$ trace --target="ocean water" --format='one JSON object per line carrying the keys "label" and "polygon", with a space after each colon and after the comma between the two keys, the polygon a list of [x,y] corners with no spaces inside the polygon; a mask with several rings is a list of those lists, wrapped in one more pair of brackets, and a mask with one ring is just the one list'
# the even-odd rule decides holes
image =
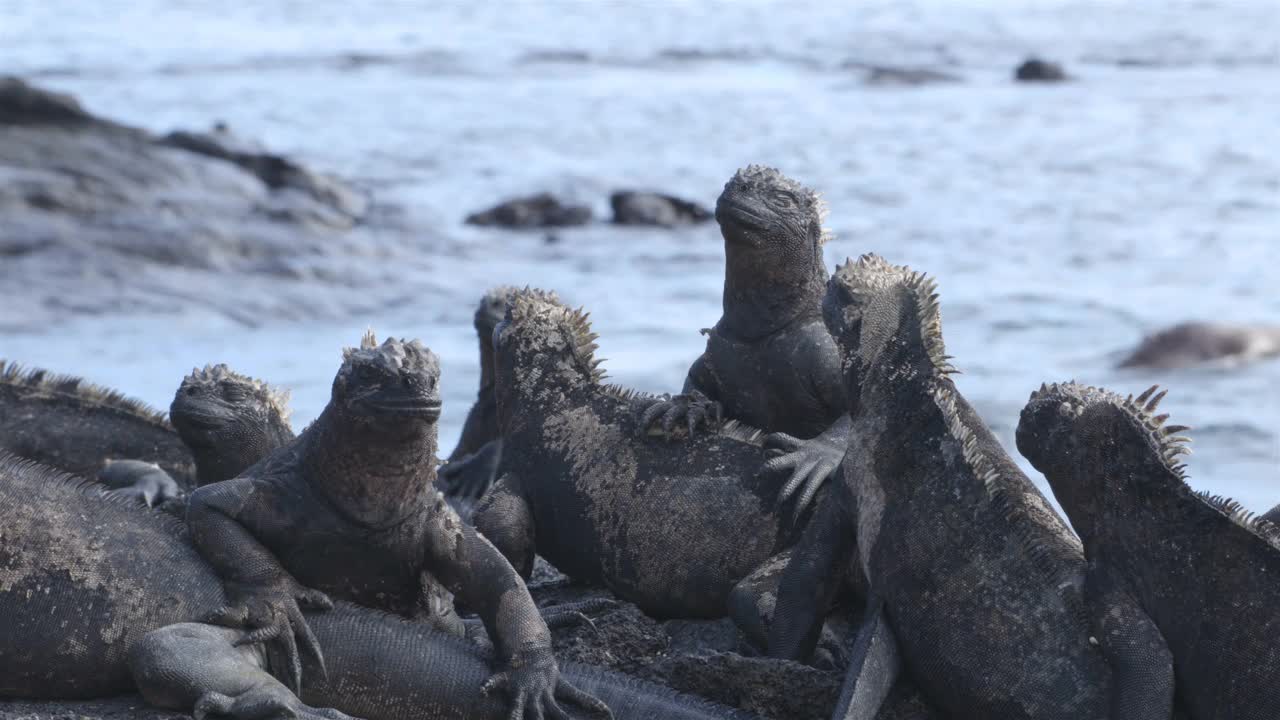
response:
{"label": "ocean water", "polygon": [[[548,190],[591,204],[606,218],[608,192],[623,187],[658,188],[710,205],[736,167],[768,163],[820,190],[830,205],[828,265],[871,250],[938,278],[947,346],[961,372],[956,382],[1010,449],[1019,409],[1040,382],[1074,379],[1133,393],[1159,382],[1171,389],[1164,407],[1193,432],[1192,483],[1262,511],[1280,501],[1280,362],[1174,371],[1118,371],[1112,366],[1145,333],[1182,319],[1280,323],[1280,153],[1280,11],[1272,0],[1199,2],[881,0],[856,3],[662,2],[429,3],[250,0],[243,2],[0,0],[0,69],[76,95],[95,112],[155,130],[206,128],[215,121],[367,189],[391,219],[333,252],[340,273],[269,280],[148,267],[148,276],[189,287],[166,313],[101,315],[70,311],[48,323],[0,334],[0,357],[88,377],[163,407],[191,367],[217,361],[291,389],[298,429],[322,409],[344,345],[356,344],[364,329],[421,339],[443,358],[445,393],[441,450],[451,449],[476,389],[478,372],[471,314],[484,289],[499,283],[549,287],[590,311],[613,380],[648,391],[676,390],[719,312],[723,248],[715,225],[669,231],[591,225],[546,236],[463,226],[464,215],[515,194]],[[963,82],[916,87],[868,87],[858,62],[928,67],[960,75]],[[1077,82],[1035,87],[1011,83],[1012,67],[1033,52],[1065,63]],[[226,309],[249,306],[256,323]]]}

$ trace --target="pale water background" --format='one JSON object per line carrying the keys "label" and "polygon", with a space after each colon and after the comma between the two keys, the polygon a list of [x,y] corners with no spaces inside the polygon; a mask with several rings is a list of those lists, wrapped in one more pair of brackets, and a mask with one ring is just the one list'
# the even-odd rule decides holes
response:
{"label": "pale water background", "polygon": [[[1165,405],[1179,423],[1194,425],[1193,486],[1234,496],[1258,512],[1280,501],[1280,362],[1168,372],[1110,370],[1144,332],[1188,318],[1280,322],[1280,6],[1274,0],[1201,2],[987,2],[896,0],[850,3],[653,2],[541,3],[266,1],[235,2],[0,0],[0,69],[75,94],[95,112],[155,130],[202,129],[221,119],[235,131],[354,181],[388,206],[389,222],[335,260],[340,270],[268,284],[192,275],[192,301],[165,315],[68,315],[53,326],[0,334],[0,357],[88,377],[165,408],[184,372],[217,360],[292,389],[297,430],[322,409],[343,345],[355,344],[364,329],[420,338],[442,356],[446,397],[441,452],[450,451],[477,386],[476,342],[470,319],[480,293],[497,282],[549,287],[590,310],[613,379],[647,391],[676,390],[719,312],[723,248],[715,225],[672,231],[592,226],[558,232],[558,238],[465,227],[463,215],[514,194],[550,190],[592,203],[603,218],[611,188],[660,188],[710,205],[735,167],[767,163],[821,190],[831,206],[828,264],[871,250],[929,272],[939,279],[948,346],[962,372],[957,383],[1011,449],[1019,409],[1040,382],[1073,378],[1131,393],[1158,381],[1172,388]],[[962,75],[964,83],[913,88],[868,87],[848,61],[929,66]],[[1011,83],[1011,69],[1031,52],[1063,61],[1079,82],[1041,88]],[[240,301],[271,310],[249,323],[233,310]]]}

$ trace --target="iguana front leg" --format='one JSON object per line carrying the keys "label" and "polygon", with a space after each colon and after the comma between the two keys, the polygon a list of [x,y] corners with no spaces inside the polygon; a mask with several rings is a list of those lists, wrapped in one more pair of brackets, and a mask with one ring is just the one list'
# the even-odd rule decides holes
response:
{"label": "iguana front leg", "polygon": [[531,509],[521,490],[518,478],[508,472],[503,474],[482,499],[473,516],[473,523],[483,536],[496,546],[501,553],[525,581],[532,576],[536,552],[535,528]]}
{"label": "iguana front leg", "polygon": [[451,510],[441,505],[430,521],[427,552],[428,569],[466,606],[474,609],[483,621],[500,663],[499,669],[483,686],[483,692],[507,691],[513,720],[567,716],[558,701],[565,700],[586,710],[591,716],[612,718],[612,714],[604,703],[574,687],[561,677],[552,651],[550,633],[523,581],[503,555],[473,527],[463,524]]}
{"label": "iguana front leg", "polygon": [[286,571],[271,552],[240,522],[242,513],[257,491],[248,477],[204,486],[192,493],[187,510],[187,521],[193,542],[201,554],[223,580],[229,604],[207,620],[218,625],[252,628],[244,642],[275,641],[284,653],[288,667],[286,682],[294,692],[302,686],[302,662],[298,647],[317,661],[320,671],[324,672],[323,654],[301,611],[303,607],[318,610],[332,609],[332,602],[324,593],[303,586]]}
{"label": "iguana front leg", "polygon": [[842,494],[835,494],[819,507],[796,546],[779,583],[773,623],[769,635],[769,656],[804,662],[811,656],[820,636],[824,618],[837,592],[846,582],[846,570],[855,547],[852,519],[846,507],[847,498]]}
{"label": "iguana front leg", "polygon": [[1164,637],[1154,622],[1131,595],[1105,571],[1090,563],[1085,582],[1088,605],[1094,626],[1095,638],[1112,671],[1112,690],[1111,717],[1138,720],[1167,720],[1172,716],[1175,684],[1172,654]]}
{"label": "iguana front leg", "polygon": [[655,432],[655,424],[660,422],[661,433],[671,437],[677,424],[686,424],[690,438],[699,426],[716,427],[723,421],[723,410],[719,400],[718,384],[704,354],[693,363],[686,378],[682,394],[655,401],[644,408],[640,418],[641,433]]}

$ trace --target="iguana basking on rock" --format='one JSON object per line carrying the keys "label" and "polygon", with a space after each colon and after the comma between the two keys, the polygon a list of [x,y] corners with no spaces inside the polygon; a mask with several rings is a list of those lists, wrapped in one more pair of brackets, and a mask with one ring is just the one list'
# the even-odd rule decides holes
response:
{"label": "iguana basking on rock", "polygon": [[16,364],[0,361],[0,449],[82,477],[93,478],[113,459],[132,459],[156,464],[172,477],[183,490],[195,487],[195,467],[192,455],[163,414],[118,392],[91,384],[77,377],[58,375],[39,369],[25,370]]}
{"label": "iguana basking on rock", "polygon": [[802,510],[841,460],[847,437],[846,403],[836,348],[822,321],[821,302],[828,275],[823,260],[825,206],[814,191],[770,168],[754,165],[738,171],[723,188],[714,213],[724,239],[726,259],[722,317],[714,328],[702,331],[708,336],[706,350],[691,366],[681,395],[649,405],[642,414],[642,431],[659,422],[666,431],[683,422],[692,430],[709,419],[723,416],[769,432],[768,445],[788,452],[769,461],[768,470],[789,472],[790,478],[783,488],[784,499],[799,490],[797,509]]}
{"label": "iguana basking on rock", "polygon": [[503,666],[487,686],[509,691],[513,717],[543,717],[558,696],[583,699],[558,673],[547,627],[523,582],[502,555],[451,509],[435,487],[437,421],[441,413],[437,357],[416,341],[388,340],[379,346],[369,332],[358,348],[345,350],[326,410],[292,443],[277,450],[237,479],[202,487],[190,496],[187,518],[195,545],[225,581],[230,603],[218,623],[255,628],[254,637],[279,639],[292,664],[292,678],[301,677],[296,637],[310,655],[320,658],[320,648],[301,613],[301,606],[324,610],[330,603],[327,595],[461,630],[445,589],[479,614]]}
{"label": "iguana basking on rock", "polygon": [[236,372],[223,363],[193,370],[182,382],[170,407],[170,422],[194,456],[199,486],[234,478],[275,449],[290,443],[295,437],[289,422],[288,392],[275,389],[263,382]]}
{"label": "iguana basking on rock", "polygon": [[851,696],[864,698],[856,716],[869,718],[892,679],[899,660],[931,701],[948,715],[976,719],[1050,718],[1100,720],[1108,717],[1110,674],[1079,609],[1085,558],[1078,541],[1027,477],[1018,468],[950,380],[933,281],[868,254],[839,268],[830,281],[823,308],[826,324],[838,344],[853,421],[838,488],[806,530],[780,583],[770,642],[770,654],[802,659],[812,645],[824,603],[837,577],[852,563],[869,581],[868,619],[851,667]]}
{"label": "iguana basking on rock", "polygon": [[498,427],[496,401],[494,395],[493,346],[492,338],[494,327],[503,319],[507,304],[517,288],[509,286],[500,286],[490,289],[481,300],[473,319],[479,342],[480,383],[477,399],[468,413],[458,444],[439,471],[440,481],[445,494],[468,505],[481,497],[493,482],[501,456],[502,444]]}
{"label": "iguana basking on rock", "polygon": [[[1084,588],[1096,636],[1120,686],[1129,687],[1163,710],[1176,695],[1193,720],[1275,718],[1280,708],[1280,526],[1253,517],[1233,501],[1191,490],[1178,456],[1186,451],[1183,426],[1165,425],[1168,416],[1155,414],[1163,395],[1153,387],[1135,399],[1073,382],[1045,386],[1033,393],[1019,420],[1017,448],[1045,476],[1082,540],[1089,563]],[[1113,717],[1166,717],[1135,703],[1113,709]]]}
{"label": "iguana basking on rock", "polygon": [[[243,631],[190,623],[214,612],[229,602],[219,578],[192,547],[182,525],[172,518],[105,495],[100,487],[8,455],[0,458],[0,638],[0,697],[62,699],[105,697],[138,688],[152,703],[197,714],[218,713],[242,720],[288,716],[308,720],[345,720],[344,712],[374,720],[506,718],[504,705],[481,691],[492,660],[462,641],[377,611],[340,603],[333,611],[309,616],[311,627],[326,650],[327,677],[309,672],[298,699],[275,678],[287,675],[258,644],[237,645],[245,639]],[[567,662],[561,670],[575,685],[606,699],[617,718],[737,718],[743,715],[667,689]]]}
{"label": "iguana basking on rock", "polygon": [[749,616],[756,608],[749,598],[729,599],[736,585],[790,545],[799,532],[778,516],[778,482],[755,477],[765,456],[756,432],[731,424],[696,436],[677,446],[660,437],[641,435],[638,411],[650,398],[604,383],[586,315],[563,306],[552,294],[527,289],[515,295],[494,335],[497,400],[504,447],[498,481],[477,508],[475,524],[527,578],[531,574],[535,552],[572,578],[605,586],[651,615],[662,617],[723,617],[739,603]]}

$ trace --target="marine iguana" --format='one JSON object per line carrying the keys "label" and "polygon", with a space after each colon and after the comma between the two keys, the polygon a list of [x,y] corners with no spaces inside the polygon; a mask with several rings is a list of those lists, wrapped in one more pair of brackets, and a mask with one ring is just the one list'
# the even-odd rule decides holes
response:
{"label": "marine iguana", "polygon": [[[340,603],[332,611],[308,616],[313,630],[327,651],[327,679],[309,672],[299,700],[270,674],[282,674],[259,644],[235,645],[245,638],[243,631],[190,623],[227,604],[221,581],[190,544],[184,526],[175,519],[105,495],[101,487],[12,456],[0,455],[0,614],[6,625],[0,636],[0,697],[62,699],[105,697],[138,688],[153,703],[182,711],[215,712],[246,720],[270,715],[316,720],[345,720],[346,714],[316,707],[326,706],[373,720],[397,720],[427,716],[449,720],[505,718],[505,707],[481,692],[491,659],[459,640],[381,612]],[[666,688],[567,662],[561,670],[574,684],[604,698],[618,718],[740,718],[746,716]]]}
{"label": "marine iguana", "polygon": [[511,286],[499,286],[489,290],[482,298],[474,316],[474,324],[479,340],[480,372],[480,385],[476,401],[468,413],[458,444],[439,471],[440,482],[446,495],[470,503],[481,497],[493,482],[501,455],[502,442],[498,430],[496,401],[494,397],[493,346],[492,337],[494,328],[504,317],[506,306],[516,289]]}
{"label": "marine iguana", "polygon": [[[434,354],[417,342],[389,339],[379,347],[371,331],[357,348],[346,349],[325,410],[293,443],[277,450],[237,479],[198,488],[190,497],[187,518],[195,545],[224,580],[230,603],[216,623],[254,628],[253,637],[278,639],[291,662],[294,687],[302,680],[295,635],[311,657],[322,658],[320,647],[300,608],[327,609],[330,595],[408,617],[425,617],[435,623],[461,630],[444,588],[479,614],[499,656],[501,668],[485,686],[508,691],[513,718],[544,716],[559,697],[586,700],[558,674],[548,629],[523,582],[497,550],[452,510],[434,487],[437,422],[440,415],[439,364]],[[608,713],[598,702],[583,702],[594,713]]]}
{"label": "marine iguana", "polygon": [[170,406],[170,421],[195,458],[199,486],[234,478],[275,449],[290,443],[295,437],[289,422],[288,392],[276,389],[259,380],[237,373],[223,363],[196,369],[184,378]]}
{"label": "marine iguana", "polygon": [[[604,383],[587,315],[564,306],[552,295],[536,289],[516,293],[494,335],[497,402],[504,449],[498,481],[476,509],[475,524],[526,578],[531,575],[535,551],[572,578],[602,585],[657,617],[724,617],[735,605],[754,613],[752,601],[729,602],[735,586],[789,545],[799,532],[778,517],[777,482],[755,477],[764,456],[758,433],[733,423],[694,437],[678,449],[659,437],[639,437],[639,409],[652,398]],[[752,619],[735,617],[749,631]]]}
{"label": "marine iguana", "polygon": [[715,213],[725,244],[726,258],[722,316],[714,328],[708,329],[706,351],[690,366],[681,395],[650,404],[642,413],[641,430],[646,432],[658,421],[667,432],[683,420],[692,429],[723,416],[772,433],[767,444],[786,453],[769,461],[765,470],[790,474],[782,492],[783,500],[799,491],[796,510],[802,510],[839,463],[846,444],[848,421],[840,418],[848,410],[836,348],[821,320],[821,302],[827,279],[822,250],[827,237],[822,224],[826,209],[816,192],[770,168],[754,165],[738,170],[718,197]]}
{"label": "marine iguana", "polygon": [[[1082,540],[1089,563],[1084,586],[1095,634],[1119,684],[1164,712],[1175,694],[1193,719],[1227,718],[1253,720],[1277,717],[1280,697],[1280,525],[1253,517],[1234,501],[1191,490],[1177,456],[1186,452],[1184,426],[1166,425],[1167,415],[1155,413],[1164,394],[1154,386],[1135,398],[1072,382],[1045,386],[1033,393],[1020,418],[1016,435],[1018,450],[1044,475]],[[1134,703],[1114,707],[1113,717],[1167,717]]]}
{"label": "marine iguana", "polygon": [[131,459],[157,464],[186,491],[195,485],[195,468],[192,455],[162,413],[116,391],[91,384],[77,377],[54,374],[42,369],[25,370],[15,363],[0,361],[0,449],[82,477],[95,478],[111,459]]}
{"label": "marine iguana", "polygon": [[851,679],[855,697],[864,681],[889,685],[896,656],[939,709],[964,718],[1064,718],[1098,720],[1107,717],[1110,677],[1102,655],[1091,646],[1078,595],[1084,568],[1083,551],[1068,527],[1006,453],[951,381],[933,280],[872,254],[842,265],[830,281],[823,308],[826,323],[838,345],[854,419],[839,487],[808,527],[781,581],[769,653],[797,660],[809,651],[831,579],[851,562],[870,581],[869,618],[861,639],[863,652],[887,661],[866,663],[856,657],[850,671],[869,675]]}

